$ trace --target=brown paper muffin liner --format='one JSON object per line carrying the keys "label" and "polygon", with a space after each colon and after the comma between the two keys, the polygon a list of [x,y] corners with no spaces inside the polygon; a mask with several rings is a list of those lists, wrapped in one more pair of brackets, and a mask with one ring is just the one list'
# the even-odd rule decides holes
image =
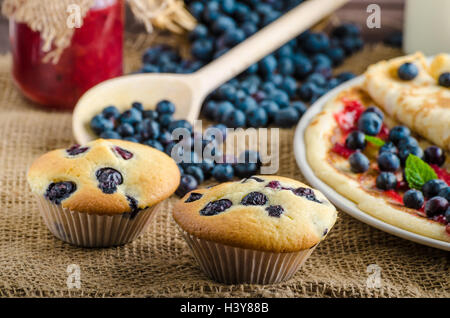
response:
{"label": "brown paper muffin liner", "polygon": [[275,284],[290,279],[307,259],[311,254],[317,245],[309,249],[296,252],[288,253],[267,252],[230,246],[198,238],[180,229],[184,237],[203,271],[211,278],[216,281],[227,284],[238,284],[242,283],[259,284]]}
{"label": "brown paper muffin liner", "polygon": [[45,223],[51,232],[58,238],[66,242],[77,246],[86,247],[107,247],[124,244],[132,241],[142,234],[151,220],[156,214],[159,204],[139,211],[134,217],[129,213],[113,215],[83,213],[67,209],[52,203],[41,196],[37,196],[38,206]]}

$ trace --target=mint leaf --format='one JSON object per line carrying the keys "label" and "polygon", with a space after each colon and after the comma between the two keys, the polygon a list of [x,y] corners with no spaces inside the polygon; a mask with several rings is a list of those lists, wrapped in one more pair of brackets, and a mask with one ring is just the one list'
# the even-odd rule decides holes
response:
{"label": "mint leaf", "polygon": [[377,137],[366,135],[365,136],[365,140],[375,145],[380,147],[384,145],[385,143],[386,142]]}
{"label": "mint leaf", "polygon": [[422,186],[427,182],[434,179],[438,179],[438,178],[434,170],[425,162],[415,155],[409,154],[406,160],[405,169],[405,176],[407,181],[410,188],[421,190]]}

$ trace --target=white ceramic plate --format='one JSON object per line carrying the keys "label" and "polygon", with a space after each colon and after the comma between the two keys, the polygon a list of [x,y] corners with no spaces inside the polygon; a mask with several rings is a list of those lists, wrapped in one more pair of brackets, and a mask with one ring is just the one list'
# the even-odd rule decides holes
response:
{"label": "white ceramic plate", "polygon": [[297,163],[302,173],[311,185],[319,190],[341,210],[347,213],[360,221],[365,223],[378,229],[399,237],[421,244],[445,250],[450,252],[450,243],[426,237],[397,227],[384,222],[360,210],[354,202],[344,197],[317,177],[309,165],[306,156],[306,149],[304,139],[304,133],[310,122],[323,108],[326,103],[340,92],[353,86],[361,84],[364,78],[363,76],[359,76],[335,88],[319,99],[313,104],[303,116],[296,129],[294,140],[294,152]]}

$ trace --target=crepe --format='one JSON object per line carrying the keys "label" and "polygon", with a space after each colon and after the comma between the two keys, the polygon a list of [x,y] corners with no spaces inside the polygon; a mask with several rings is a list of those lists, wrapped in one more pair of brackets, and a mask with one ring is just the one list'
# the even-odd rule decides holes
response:
{"label": "crepe", "polygon": [[[450,57],[447,53],[436,56],[429,66],[422,52],[411,55],[397,58],[387,61],[382,61],[370,66],[366,72],[363,86],[373,100],[390,116],[419,134],[446,150],[450,150],[450,88],[439,86],[437,78],[442,72],[450,70]],[[397,69],[405,62],[415,63],[419,70],[418,76],[412,80],[406,81],[397,77]]]}

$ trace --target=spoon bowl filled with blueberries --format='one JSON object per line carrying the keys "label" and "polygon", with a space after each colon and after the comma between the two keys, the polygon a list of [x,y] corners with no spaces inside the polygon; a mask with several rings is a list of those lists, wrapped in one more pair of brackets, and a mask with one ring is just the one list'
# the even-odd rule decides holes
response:
{"label": "spoon bowl filled with blueberries", "polygon": [[[108,105],[113,105],[121,112],[127,110],[126,116],[131,117],[123,122],[132,125],[134,121],[139,119],[133,110],[128,108],[134,101],[140,101],[148,105],[156,105],[161,101],[169,101],[177,106],[172,116],[174,119],[185,120],[190,123],[197,119],[203,102],[207,95],[219,86],[240,73],[267,55],[298,35],[348,1],[346,0],[309,0],[297,6],[221,56],[192,74],[173,74],[169,73],[139,74],[128,75],[106,81],[92,88],[83,95],[76,105],[73,116],[73,132],[77,141],[82,144],[98,137],[100,131],[96,131],[96,126],[111,125],[99,118],[97,123],[91,124],[92,118],[98,114]],[[197,51],[207,50],[207,46],[204,42],[205,48],[199,42],[196,47]],[[240,121],[239,114],[228,119],[233,127],[233,121]],[[126,136],[128,127],[124,127]],[[253,115],[257,119],[262,116]]]}

